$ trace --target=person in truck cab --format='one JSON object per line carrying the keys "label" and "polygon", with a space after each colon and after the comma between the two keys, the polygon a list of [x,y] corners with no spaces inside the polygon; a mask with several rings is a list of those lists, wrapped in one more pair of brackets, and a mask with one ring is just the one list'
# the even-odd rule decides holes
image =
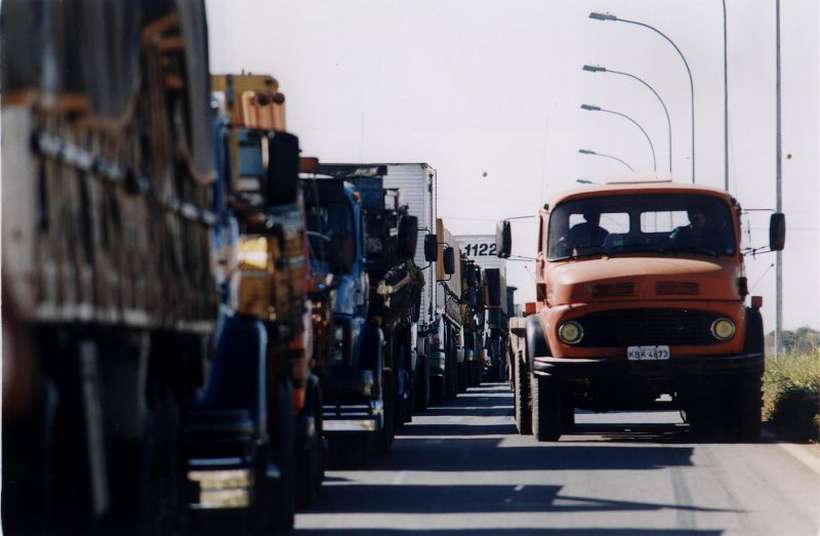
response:
{"label": "person in truck cab", "polygon": [[674,246],[686,249],[700,249],[709,250],[715,254],[721,254],[727,246],[723,237],[727,236],[726,231],[726,226],[721,219],[715,220],[701,207],[694,207],[687,210],[687,215],[690,221],[688,225],[678,227],[673,230],[669,238]]}
{"label": "person in truck cab", "polygon": [[563,240],[563,246],[569,251],[576,251],[581,252],[592,248],[596,249],[601,247],[609,234],[607,230],[603,228],[599,225],[601,213],[593,210],[588,210],[583,212],[584,222],[576,224],[570,228]]}

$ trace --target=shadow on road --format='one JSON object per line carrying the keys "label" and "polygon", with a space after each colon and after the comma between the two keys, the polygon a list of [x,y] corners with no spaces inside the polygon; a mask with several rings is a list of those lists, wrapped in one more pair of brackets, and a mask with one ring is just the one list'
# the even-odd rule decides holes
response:
{"label": "shadow on road", "polygon": [[[304,514],[330,514],[329,520],[340,514],[371,515],[508,513],[513,516],[528,513],[569,513],[670,511],[685,515],[706,512],[731,512],[735,511],[695,505],[690,500],[680,504],[666,502],[617,500],[562,494],[563,485],[536,484],[530,485],[502,484],[490,477],[482,483],[460,484],[454,473],[557,471],[643,471],[692,465],[693,447],[673,444],[681,439],[680,427],[662,424],[580,424],[568,440],[556,443],[539,443],[519,436],[511,420],[511,396],[504,385],[495,385],[471,390],[445,406],[428,410],[418,421],[401,428],[389,455],[370,459],[349,477],[329,475],[319,503]],[[483,535],[520,536],[564,534],[606,536],[634,535],[658,536],[662,534],[711,536],[722,534],[715,530],[667,530],[620,528],[504,528],[470,529],[454,527],[448,530],[372,529],[331,527],[318,530],[299,529],[296,534],[377,535],[415,533],[429,535]],[[371,472],[382,474],[404,471],[439,473],[414,484],[391,484],[368,481]],[[628,439],[635,444],[613,444]]]}
{"label": "shadow on road", "polygon": [[600,499],[559,494],[562,486],[556,485],[532,485],[520,486],[510,485],[345,485],[331,486],[323,490],[323,503],[310,510],[314,513],[344,513],[355,512],[365,506],[368,513],[422,514],[482,513],[551,512],[647,511],[668,510],[695,512],[736,512],[732,510],[687,505]]}
{"label": "shadow on road", "polygon": [[582,536],[719,536],[723,533],[719,530],[649,529],[615,528],[507,528],[438,530],[420,529],[416,530],[408,529],[373,529],[351,528],[349,529],[321,529],[317,530],[301,529],[295,532],[300,536],[339,535],[374,536],[422,534],[426,536],[467,536],[471,535],[486,536],[536,536],[543,535],[550,536],[559,535]]}
{"label": "shadow on road", "polygon": [[[512,416],[513,412],[513,405],[499,405],[489,407],[483,407],[472,405],[461,407],[454,406],[436,407],[431,407],[422,414],[428,416],[463,416],[486,417],[497,417]],[[415,427],[408,428],[411,432]]]}
{"label": "shadow on road", "polygon": [[508,435],[517,433],[515,425],[511,423],[497,424],[498,423],[475,424],[439,423],[431,424],[415,424],[399,431],[397,434],[403,438],[411,438],[415,436],[474,436],[497,435]]}
{"label": "shadow on road", "polygon": [[426,439],[405,437],[396,443],[390,455],[372,460],[365,469],[379,470],[442,471],[486,471],[581,470],[649,470],[673,466],[691,466],[692,447],[662,446],[649,446],[635,447],[600,444],[592,445],[555,443],[551,444],[535,443],[525,446],[500,446],[500,439],[490,438],[445,439],[437,442]]}

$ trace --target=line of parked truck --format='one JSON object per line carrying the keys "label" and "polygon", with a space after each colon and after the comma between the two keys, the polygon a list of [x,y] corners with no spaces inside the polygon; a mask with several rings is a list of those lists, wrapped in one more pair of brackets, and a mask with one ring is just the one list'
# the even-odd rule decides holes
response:
{"label": "line of parked truck", "polygon": [[[209,74],[204,6],[197,2],[91,5],[78,0],[59,3],[4,2],[2,14],[3,248],[3,527],[7,534],[140,532],[158,534],[228,528],[233,532],[289,532],[297,508],[317,501],[327,454],[352,453],[365,458],[389,450],[397,428],[410,421],[413,413],[452,398],[483,379],[506,377],[506,316],[510,302],[498,270],[482,270],[462,253],[436,212],[436,171],[427,164],[333,164],[301,156],[298,138],[286,129],[285,97],[271,75]],[[81,44],[67,45],[74,35],[84,36]],[[118,23],[100,27],[100,17]]]}

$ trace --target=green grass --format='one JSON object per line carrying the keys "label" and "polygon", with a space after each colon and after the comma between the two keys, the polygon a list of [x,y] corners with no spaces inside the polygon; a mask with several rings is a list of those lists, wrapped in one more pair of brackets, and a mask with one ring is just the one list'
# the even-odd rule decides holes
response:
{"label": "green grass", "polygon": [[763,411],[764,419],[772,423],[784,434],[791,437],[816,441],[820,440],[820,348],[815,348],[812,352],[788,354],[779,358],[767,357],[764,379],[764,402]]}

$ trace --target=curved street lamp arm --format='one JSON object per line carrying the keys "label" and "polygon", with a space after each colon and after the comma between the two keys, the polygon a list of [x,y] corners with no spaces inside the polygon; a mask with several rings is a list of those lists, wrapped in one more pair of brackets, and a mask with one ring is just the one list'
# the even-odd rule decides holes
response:
{"label": "curved street lamp arm", "polygon": [[644,135],[648,141],[651,153],[653,165],[653,170],[657,173],[656,158],[653,142],[650,137],[643,127],[633,119],[627,115],[620,112],[615,111],[602,108],[600,111],[613,114],[622,117],[626,119],[636,126]]}
{"label": "curved street lamp arm", "polygon": [[668,150],[669,154],[669,161],[668,165],[670,176],[672,173],[672,139],[671,118],[667,107],[664,101],[656,90],[649,84],[642,79],[630,73],[609,69],[606,72],[625,76],[633,79],[641,83],[652,92],[661,104],[666,116],[668,127],[668,138],[669,146]]}
{"label": "curved street lamp arm", "polygon": [[647,28],[653,31],[662,37],[670,43],[679,55],[683,62],[689,78],[690,88],[691,114],[691,147],[692,169],[692,183],[695,184],[695,121],[694,98],[694,89],[692,73],[688,62],[679,47],[664,33],[653,26],[637,21],[620,18],[615,20]]}
{"label": "curved street lamp arm", "polygon": [[615,156],[596,152],[595,155],[615,160],[619,162],[625,166],[632,172],[634,173],[634,168],[629,164],[625,161]]}

